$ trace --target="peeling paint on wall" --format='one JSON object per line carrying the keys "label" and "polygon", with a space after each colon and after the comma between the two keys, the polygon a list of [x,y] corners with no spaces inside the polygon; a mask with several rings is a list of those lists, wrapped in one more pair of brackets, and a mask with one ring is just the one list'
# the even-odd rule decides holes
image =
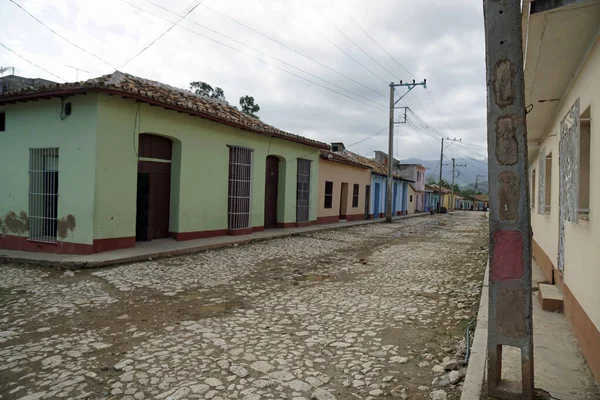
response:
{"label": "peeling paint on wall", "polygon": [[69,231],[72,232],[75,230],[76,224],[76,218],[71,214],[69,214],[65,217],[63,217],[57,221],[57,236],[63,239],[67,237]]}
{"label": "peeling paint on wall", "polygon": [[0,230],[4,235],[10,232],[16,234],[21,235],[29,231],[29,219],[25,211],[21,211],[18,216],[14,211],[10,211],[5,215],[4,220],[0,219]]}

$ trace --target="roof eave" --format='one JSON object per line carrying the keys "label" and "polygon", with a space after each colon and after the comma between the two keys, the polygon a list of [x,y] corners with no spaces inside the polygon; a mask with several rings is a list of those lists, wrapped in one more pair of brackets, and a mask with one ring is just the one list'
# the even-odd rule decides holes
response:
{"label": "roof eave", "polygon": [[66,89],[61,89],[21,93],[13,95],[0,96],[0,105],[54,97],[61,97],[66,95],[85,94],[89,92],[106,94],[123,97],[157,106],[160,106],[166,109],[201,117],[221,124],[227,125],[248,131],[262,135],[270,136],[320,149],[328,150],[330,145],[323,143],[310,141],[279,134],[275,132],[269,132],[251,128],[245,125],[221,119],[210,114],[201,112],[188,108],[178,106],[132,93],[128,92],[105,88],[70,88]]}

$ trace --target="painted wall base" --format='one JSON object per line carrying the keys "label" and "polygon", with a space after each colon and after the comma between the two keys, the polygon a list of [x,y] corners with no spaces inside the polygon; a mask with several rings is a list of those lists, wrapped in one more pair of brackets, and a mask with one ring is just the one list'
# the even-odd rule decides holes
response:
{"label": "painted wall base", "polygon": [[34,252],[40,252],[62,254],[87,255],[99,252],[115,250],[126,248],[130,248],[135,246],[135,237],[129,237],[102,239],[93,240],[93,244],[85,244],[60,241],[56,243],[46,243],[31,241],[26,237],[10,235],[4,235],[0,237],[0,249]]}
{"label": "painted wall base", "polygon": [[579,346],[597,382],[600,382],[600,346],[600,332],[583,309],[569,288],[564,282],[564,277],[562,272],[555,268],[550,258],[536,242],[532,239],[532,253],[534,258],[540,267],[547,282],[558,286],[563,294],[563,301],[564,313],[577,340]]}
{"label": "painted wall base", "polygon": [[566,284],[563,285],[564,313],[568,320],[574,333],[580,348],[597,382],[600,382],[600,332],[585,312],[575,297]]}

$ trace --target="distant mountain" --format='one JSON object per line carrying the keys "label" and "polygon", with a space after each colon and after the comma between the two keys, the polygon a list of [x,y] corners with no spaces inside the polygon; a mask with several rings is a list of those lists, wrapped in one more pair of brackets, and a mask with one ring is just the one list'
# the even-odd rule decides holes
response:
{"label": "distant mountain", "polygon": [[[456,165],[467,165],[464,167],[456,167],[455,181],[461,188],[470,189],[474,189],[476,179],[478,175],[486,175],[483,177],[479,176],[478,180],[477,190],[487,194],[488,190],[487,165],[483,164],[488,160],[475,161],[467,158],[457,158],[455,161]],[[427,168],[426,173],[426,181],[431,175],[437,182],[439,179],[439,160],[426,160],[415,158],[411,158],[406,160],[402,160],[401,163],[410,164],[422,164]],[[451,183],[452,177],[452,163],[447,161],[443,164],[442,175],[443,179]]]}

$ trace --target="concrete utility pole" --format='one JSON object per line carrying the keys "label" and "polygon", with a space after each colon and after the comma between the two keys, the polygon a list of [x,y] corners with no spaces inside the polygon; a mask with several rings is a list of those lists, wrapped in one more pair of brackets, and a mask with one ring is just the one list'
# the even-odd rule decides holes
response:
{"label": "concrete utility pole", "polygon": [[472,197],[472,202],[473,210],[475,210],[474,208],[475,198],[476,194],[477,196],[478,178],[481,177],[485,177],[488,175],[484,175],[478,174],[480,175],[476,175],[476,180],[474,188],[474,191]]}
{"label": "concrete utility pole", "polygon": [[[401,80],[399,84],[392,82],[390,84],[389,129],[388,156],[388,166],[386,202],[385,217],[386,215],[386,222],[391,223],[392,221],[393,187],[393,131],[395,122],[394,119],[394,113],[395,105],[413,89],[417,86],[422,86],[426,89],[426,78],[421,82],[417,83],[414,79],[411,83],[404,83]],[[407,90],[398,100],[394,101],[394,94],[396,86],[407,87]],[[405,109],[405,115],[404,120],[406,123],[406,106]]]}
{"label": "concrete utility pole", "polygon": [[451,192],[450,207],[453,211],[455,209],[454,192],[455,167],[465,167],[468,165],[464,164],[460,164],[456,165],[454,160],[456,159],[452,158],[452,175]]}
{"label": "concrete utility pole", "polygon": [[[488,125],[488,158],[490,210],[489,277],[489,306],[487,356],[487,379],[488,395],[506,399],[524,399],[529,400],[534,398],[534,369],[533,346],[531,271],[531,223],[527,167],[527,144],[521,17],[520,1],[511,0],[483,0],[486,42]],[[521,382],[507,382],[502,376],[503,347],[510,346],[519,348],[521,357]]]}
{"label": "concrete utility pole", "polygon": [[437,212],[440,213],[441,211],[442,193],[441,195],[442,187],[442,176],[443,160],[444,142],[444,138],[442,138],[441,141],[441,148],[440,165],[439,178],[438,187],[438,191],[439,195],[437,207]]}

